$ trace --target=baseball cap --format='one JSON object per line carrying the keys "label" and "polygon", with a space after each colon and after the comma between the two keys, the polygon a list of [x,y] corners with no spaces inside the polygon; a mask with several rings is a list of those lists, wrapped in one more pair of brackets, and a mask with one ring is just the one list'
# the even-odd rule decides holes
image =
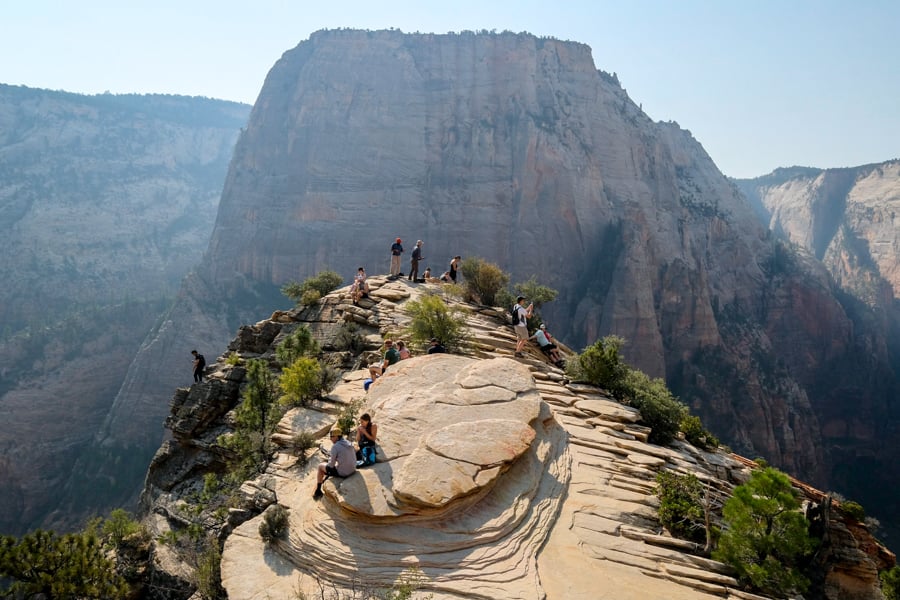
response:
{"label": "baseball cap", "polygon": [[518,302],[526,299],[526,297],[521,295],[517,297],[516,301]]}

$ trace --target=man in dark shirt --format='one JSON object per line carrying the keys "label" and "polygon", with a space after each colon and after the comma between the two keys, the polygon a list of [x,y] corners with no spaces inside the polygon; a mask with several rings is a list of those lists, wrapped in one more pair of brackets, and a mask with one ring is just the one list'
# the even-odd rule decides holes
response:
{"label": "man in dark shirt", "polygon": [[203,372],[206,366],[205,357],[196,350],[192,350],[192,355],[194,356],[193,365],[193,369],[194,383],[202,382],[203,378]]}
{"label": "man in dark shirt", "polygon": [[421,249],[423,244],[422,240],[418,240],[414,249],[411,255],[411,262],[410,273],[408,279],[411,281],[415,281],[418,277],[418,271],[419,263],[423,258]]}
{"label": "man in dark shirt", "polygon": [[427,351],[428,354],[446,353],[446,349],[440,342],[437,338],[431,338],[430,342],[430,346]]}

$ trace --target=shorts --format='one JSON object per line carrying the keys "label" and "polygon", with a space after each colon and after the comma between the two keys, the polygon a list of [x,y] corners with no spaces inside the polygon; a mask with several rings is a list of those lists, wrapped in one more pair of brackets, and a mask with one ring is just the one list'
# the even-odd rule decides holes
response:
{"label": "shorts", "polygon": [[326,475],[334,477],[343,477],[338,473],[337,468],[330,466],[326,465],[325,469]]}
{"label": "shorts", "polygon": [[518,339],[521,340],[528,340],[528,331],[527,326],[523,325],[514,325],[514,329]]}
{"label": "shorts", "polygon": [[549,344],[547,345],[539,347],[541,351],[545,354],[550,355],[551,351],[556,349],[558,347],[554,344]]}

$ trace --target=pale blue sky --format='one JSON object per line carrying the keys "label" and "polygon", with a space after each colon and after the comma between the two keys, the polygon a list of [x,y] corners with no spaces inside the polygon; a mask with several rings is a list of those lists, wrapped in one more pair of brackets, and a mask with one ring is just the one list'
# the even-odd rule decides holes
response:
{"label": "pale blue sky", "polygon": [[632,99],[654,120],[673,120],[692,132],[726,176],[755,177],[781,166],[802,165],[826,168],[857,165],[900,158],[900,0],[741,0],[581,0],[551,2],[491,0],[418,1],[158,0],[0,0],[0,83],[87,93],[167,93],[205,96],[253,103],[271,66],[285,52],[319,29],[345,27],[444,33],[450,31],[489,29],[523,31],[591,45],[596,68],[616,73]]}

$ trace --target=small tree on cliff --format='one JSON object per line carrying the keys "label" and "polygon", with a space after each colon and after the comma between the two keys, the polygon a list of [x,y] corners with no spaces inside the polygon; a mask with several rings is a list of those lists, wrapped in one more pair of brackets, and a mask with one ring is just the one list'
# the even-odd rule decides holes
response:
{"label": "small tree on cliff", "polygon": [[800,562],[814,550],[817,542],[809,536],[807,519],[800,511],[800,504],[786,475],[770,466],[753,472],[748,482],[735,488],[733,496],[726,501],[723,509],[724,529],[717,549],[712,553],[713,558],[732,565],[737,571],[741,581],[767,594],[781,596],[791,593],[805,591],[810,582],[800,573]]}
{"label": "small tree on cliff", "polygon": [[128,587],[124,579],[116,572],[115,563],[107,557],[106,549],[93,531],[60,535],[50,531],[36,530],[18,539],[7,536],[0,536],[0,596],[7,598],[60,598],[115,599],[128,597]]}

